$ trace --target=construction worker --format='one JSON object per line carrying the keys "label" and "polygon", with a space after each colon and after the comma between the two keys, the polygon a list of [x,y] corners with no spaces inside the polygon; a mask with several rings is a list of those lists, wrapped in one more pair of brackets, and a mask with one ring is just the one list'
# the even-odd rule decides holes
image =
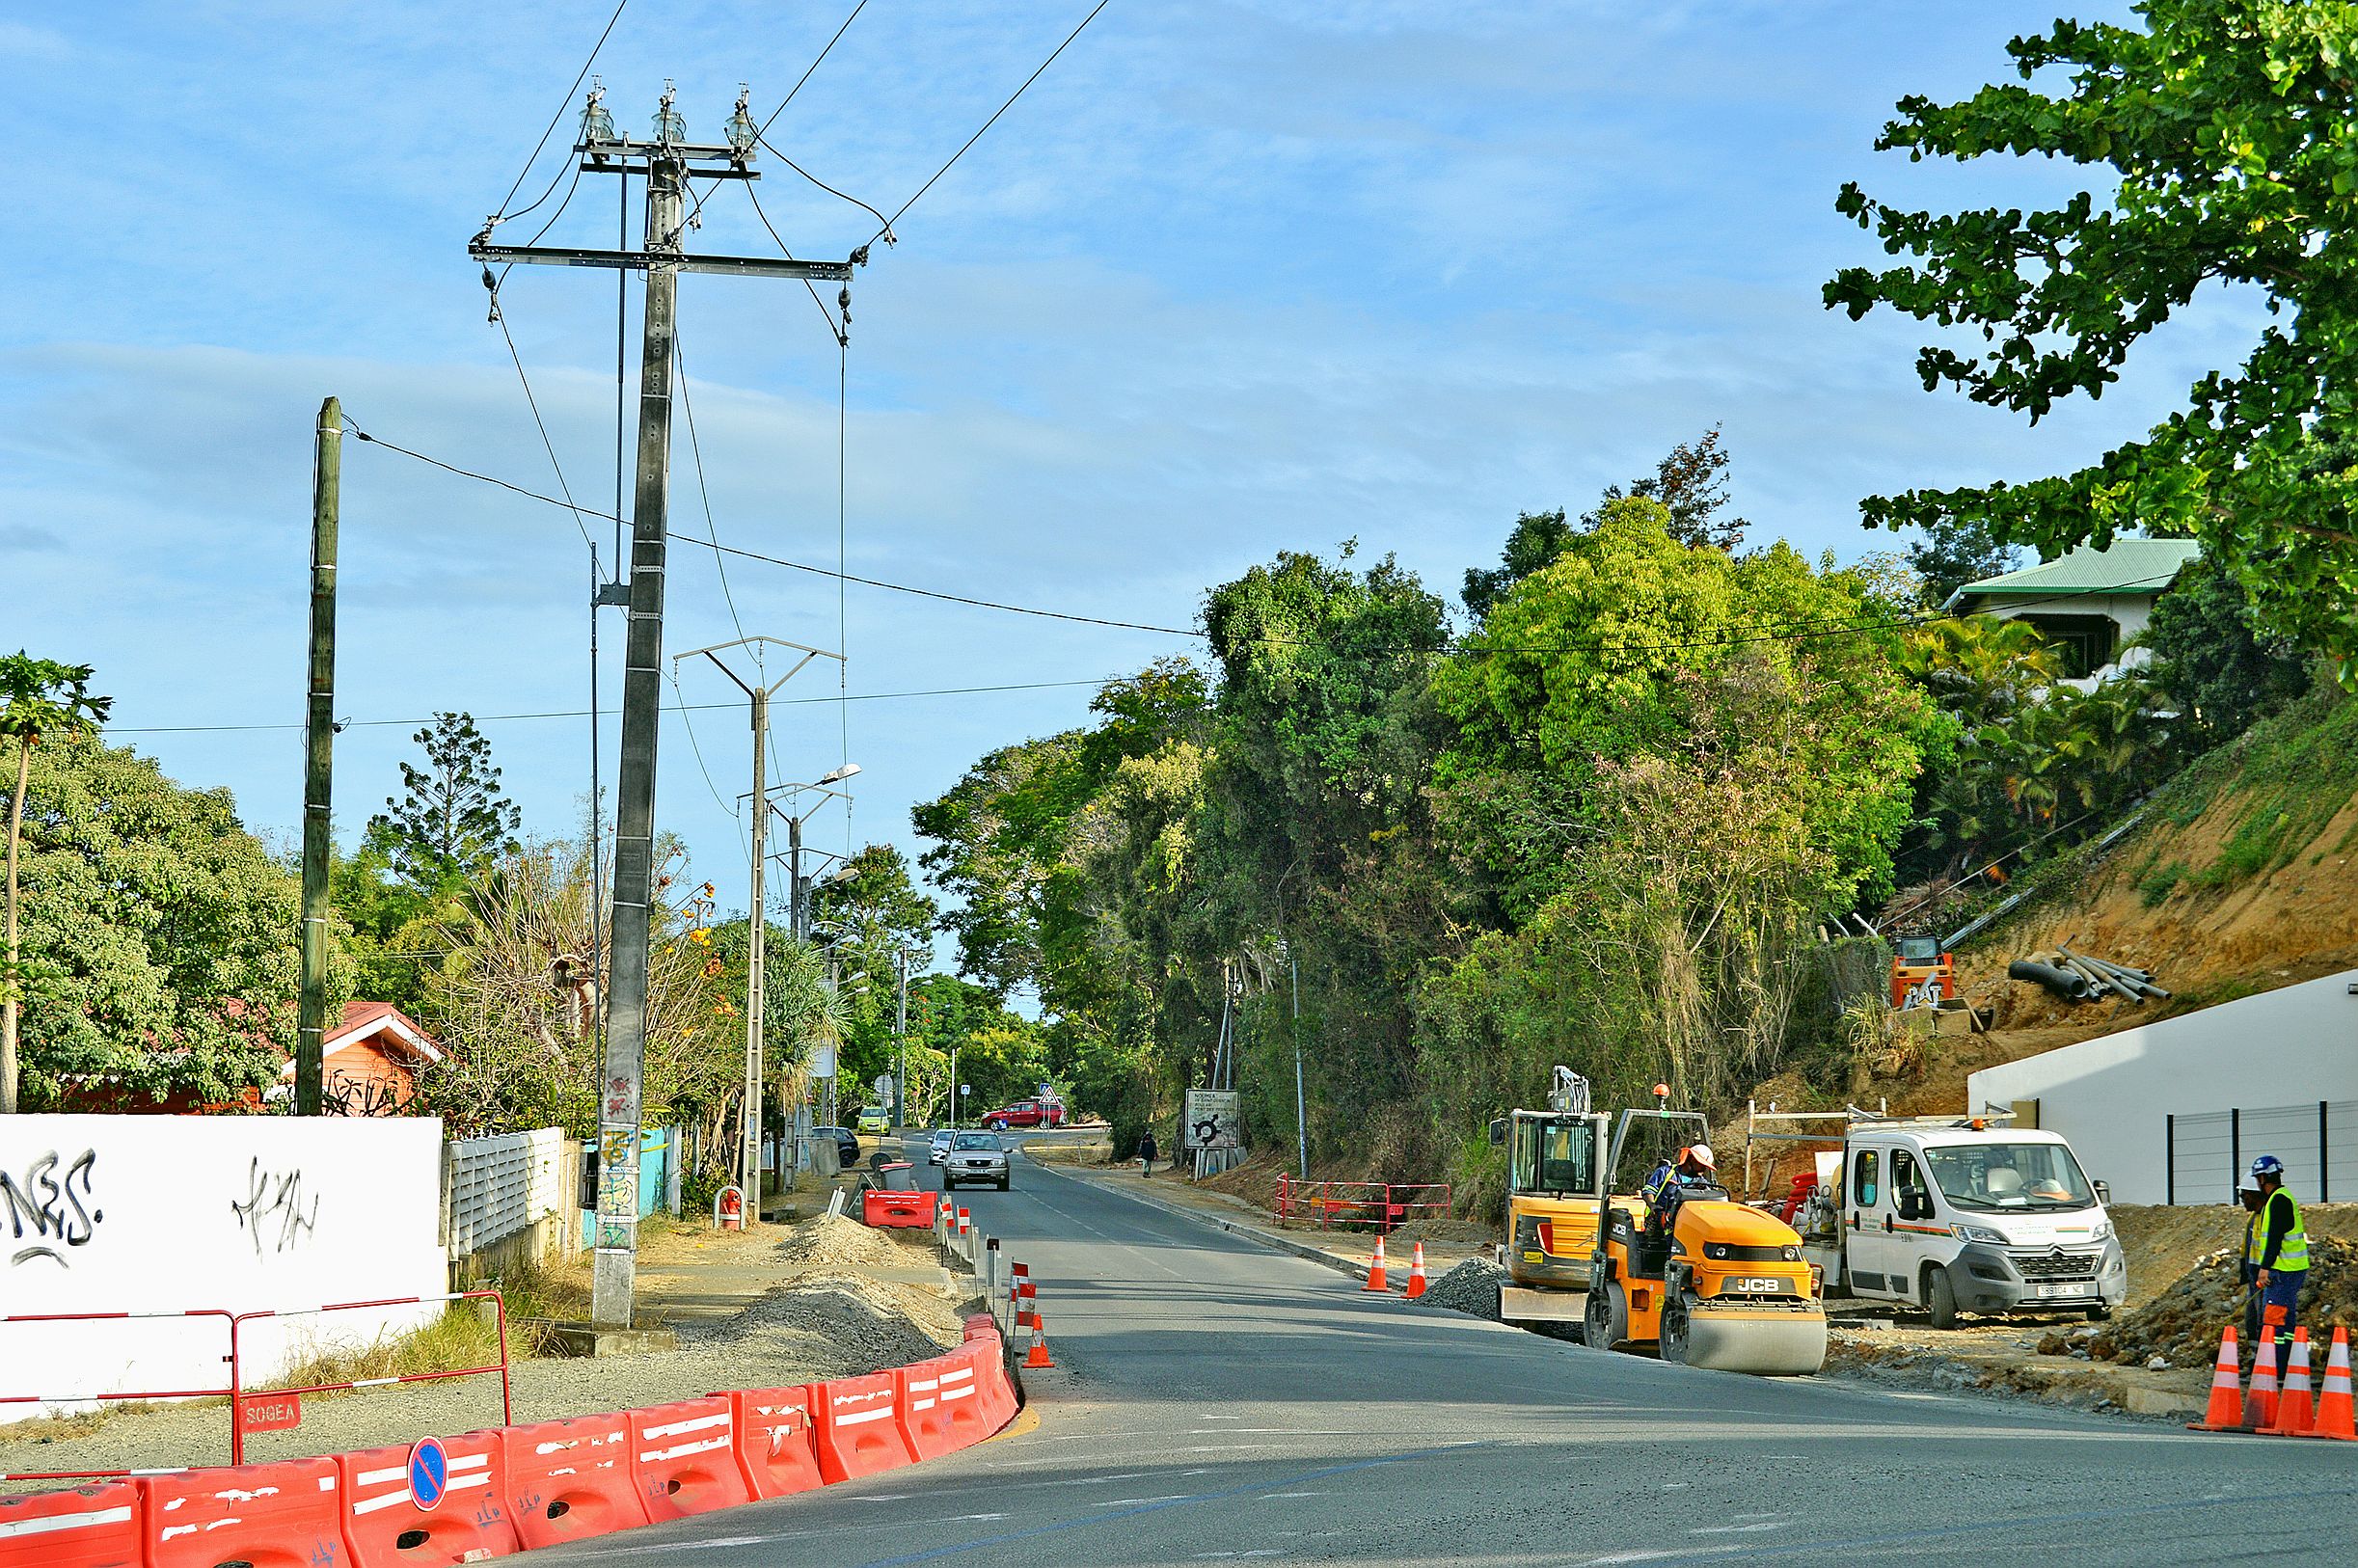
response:
{"label": "construction worker", "polygon": [[2298,1201],[2283,1184],[2284,1166],[2276,1156],[2263,1154],[2253,1161],[2248,1177],[2259,1193],[2257,1203],[2250,1203],[2240,1274],[2260,1307],[2262,1339],[2274,1341],[2278,1373],[2281,1377],[2296,1327],[2297,1302],[2309,1269],[2308,1240]]}
{"label": "construction worker", "polygon": [[1682,1201],[1688,1188],[1697,1186],[1717,1186],[1715,1157],[1708,1145],[1698,1144],[1680,1149],[1674,1155],[1666,1156],[1640,1187],[1640,1196],[1647,1206],[1647,1228],[1659,1235],[1667,1236],[1677,1203]]}

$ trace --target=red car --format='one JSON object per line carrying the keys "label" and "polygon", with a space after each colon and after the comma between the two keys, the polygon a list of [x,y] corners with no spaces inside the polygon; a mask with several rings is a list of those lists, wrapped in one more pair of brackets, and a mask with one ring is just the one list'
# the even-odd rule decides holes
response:
{"label": "red car", "polygon": [[1016,1127],[1057,1127],[1064,1124],[1067,1113],[1064,1103],[1059,1099],[1042,1099],[1035,1097],[1016,1102],[986,1114],[982,1119],[983,1125],[990,1130],[1001,1131]]}

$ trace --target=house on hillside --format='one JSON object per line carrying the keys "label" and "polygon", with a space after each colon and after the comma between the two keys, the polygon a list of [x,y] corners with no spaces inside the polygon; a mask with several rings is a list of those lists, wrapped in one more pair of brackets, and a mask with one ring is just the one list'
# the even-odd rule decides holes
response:
{"label": "house on hillside", "polygon": [[[442,1048],[419,1024],[390,1003],[353,1000],[344,1005],[340,1019],[327,1028],[322,1039],[324,1098],[340,1103],[346,1115],[398,1115],[415,1096],[418,1070],[444,1058]],[[295,1067],[291,1058],[281,1069],[279,1086],[270,1093],[274,1100],[293,1093]]]}
{"label": "house on hillside", "polygon": [[1943,605],[1944,611],[2027,621],[2061,651],[2067,682],[2083,690],[2146,662],[2146,650],[2125,647],[2150,625],[2154,604],[2201,550],[2189,539],[2120,538],[2104,549],[2077,547],[2053,561],[1963,585]]}

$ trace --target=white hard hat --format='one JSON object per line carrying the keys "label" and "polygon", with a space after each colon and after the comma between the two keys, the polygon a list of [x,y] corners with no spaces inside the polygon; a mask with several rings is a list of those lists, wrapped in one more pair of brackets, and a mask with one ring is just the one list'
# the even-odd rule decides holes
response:
{"label": "white hard hat", "polygon": [[1716,1168],[1715,1156],[1707,1144],[1698,1143],[1690,1147],[1689,1152],[1695,1162],[1707,1168]]}
{"label": "white hard hat", "polygon": [[2261,1189],[2258,1176],[2247,1174],[2238,1180],[2238,1192],[2259,1193]]}

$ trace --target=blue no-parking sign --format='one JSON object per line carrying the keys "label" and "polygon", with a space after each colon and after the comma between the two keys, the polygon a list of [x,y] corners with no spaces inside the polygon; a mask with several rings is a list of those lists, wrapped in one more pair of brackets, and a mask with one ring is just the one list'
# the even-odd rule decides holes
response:
{"label": "blue no-parking sign", "polygon": [[427,1437],[418,1441],[410,1451],[407,1470],[411,1499],[420,1511],[430,1511],[437,1507],[447,1488],[448,1465],[445,1450],[438,1439]]}

